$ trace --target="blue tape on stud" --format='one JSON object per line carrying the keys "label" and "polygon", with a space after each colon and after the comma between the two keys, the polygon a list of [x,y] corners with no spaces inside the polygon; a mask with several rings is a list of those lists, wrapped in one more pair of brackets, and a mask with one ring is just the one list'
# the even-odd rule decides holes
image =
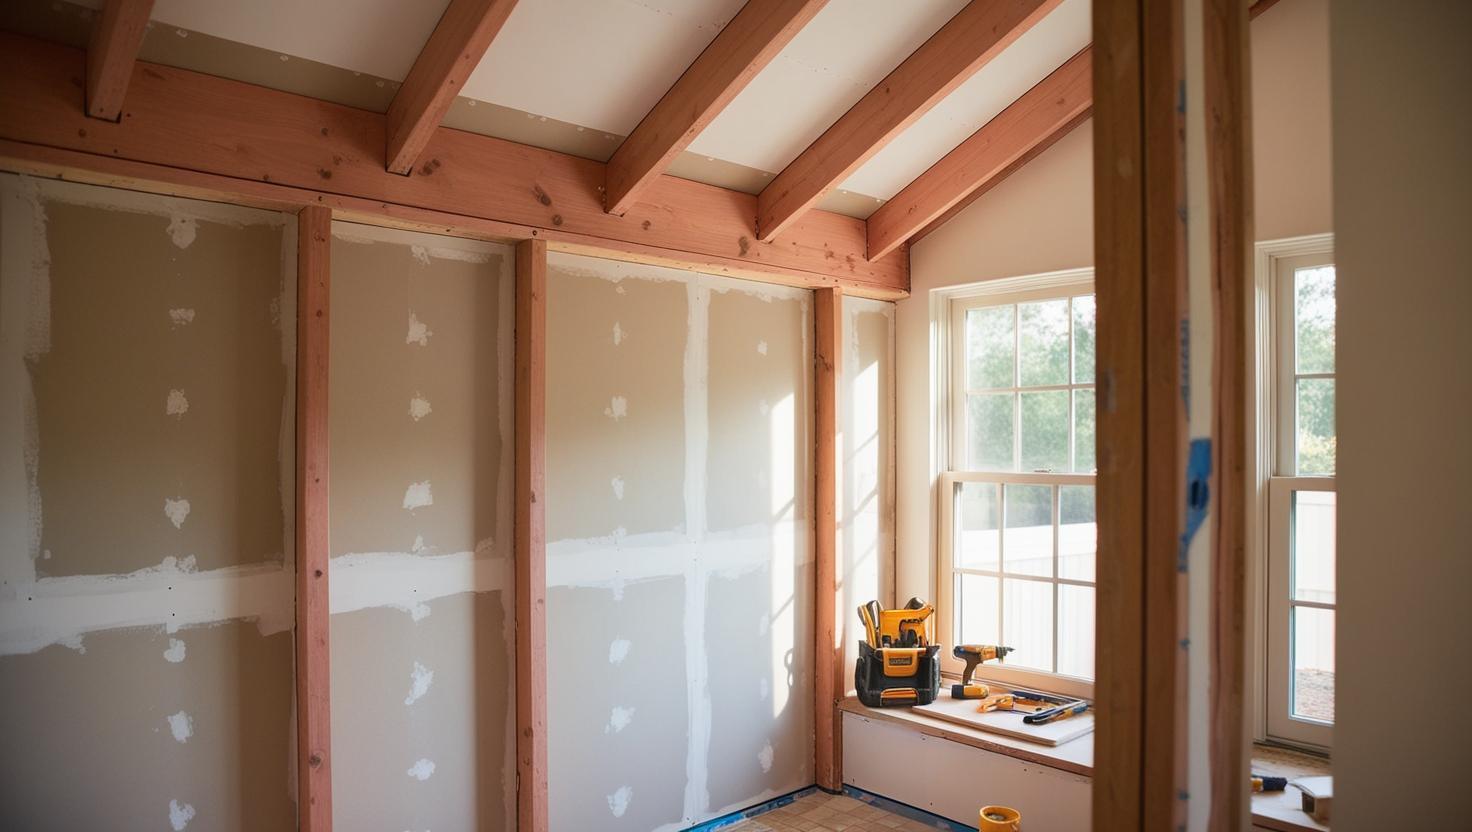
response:
{"label": "blue tape on stud", "polygon": [[1212,446],[1209,437],[1191,440],[1186,471],[1186,527],[1181,537],[1178,555],[1178,571],[1186,573],[1188,561],[1187,552],[1191,541],[1205,520],[1210,498],[1209,484],[1212,468]]}

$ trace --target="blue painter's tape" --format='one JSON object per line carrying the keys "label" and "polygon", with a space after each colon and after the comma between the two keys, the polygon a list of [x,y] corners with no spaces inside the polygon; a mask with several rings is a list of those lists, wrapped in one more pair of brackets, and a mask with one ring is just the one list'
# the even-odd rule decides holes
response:
{"label": "blue painter's tape", "polygon": [[887,798],[846,784],[842,789],[845,795],[888,812],[905,817],[942,832],[977,832],[977,827],[966,825],[916,807]]}
{"label": "blue painter's tape", "polygon": [[683,832],[710,832],[739,823],[745,820],[793,803],[796,799],[818,792],[817,786],[809,786],[758,805],[724,815],[689,828]]}
{"label": "blue painter's tape", "polygon": [[1178,572],[1186,572],[1188,568],[1188,548],[1196,533],[1204,522],[1210,502],[1209,482],[1212,470],[1212,445],[1209,437],[1191,440],[1186,471],[1186,527],[1181,537],[1178,555]]}

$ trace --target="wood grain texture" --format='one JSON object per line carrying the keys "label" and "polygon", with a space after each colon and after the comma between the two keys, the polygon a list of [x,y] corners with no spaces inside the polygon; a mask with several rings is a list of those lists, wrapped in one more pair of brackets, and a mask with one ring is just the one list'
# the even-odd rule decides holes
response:
{"label": "wood grain texture", "polygon": [[430,140],[423,163],[405,178],[383,168],[385,119],[377,114],[160,65],[139,63],[129,93],[129,117],[120,125],[85,118],[81,111],[82,52],[10,34],[0,35],[0,138],[260,183],[264,182],[413,209],[422,209],[607,241],[614,246],[730,260],[760,273],[784,272],[813,286],[843,284],[861,294],[892,295],[908,291],[908,260],[902,251],[875,263],[867,261],[864,221],[825,212],[810,211],[779,244],[764,244],[755,239],[756,196],[665,176],[649,187],[643,200],[621,218],[604,213],[599,191],[604,181],[604,164],[480,135],[439,128]]}
{"label": "wood grain texture", "polygon": [[120,117],[125,95],[144,36],[154,0],[107,0],[95,24],[87,52],[85,113],[95,118],[116,122]]}
{"label": "wood grain texture", "polygon": [[523,832],[544,832],[548,829],[546,596],[545,527],[546,241],[529,240],[519,243],[516,250],[515,369],[515,418],[514,551],[515,560],[516,686],[517,828]]}
{"label": "wood grain texture", "polygon": [[787,231],[791,224],[931,108],[1056,7],[1061,0],[973,0],[869,92],[795,159],[759,194],[758,238],[766,242]]}
{"label": "wood grain texture", "polygon": [[628,212],[646,188],[662,174],[670,164],[826,4],[829,0],[748,0],[741,10],[723,29],[620,146],[608,163],[605,197],[608,212],[620,216]]}
{"label": "wood grain texture", "polygon": [[997,184],[1019,161],[1032,158],[1040,148],[1052,145],[1088,115],[1092,107],[1092,50],[1086,47],[961,143],[872,214],[867,220],[868,254],[871,259],[884,257],[922,230],[943,217],[977,190]]}
{"label": "wood grain texture", "polygon": [[331,209],[312,205],[298,213],[297,255],[296,528],[296,715],[297,727],[298,821],[301,832],[332,832],[332,811],[329,583],[329,362]]}
{"label": "wood grain texture", "polygon": [[517,0],[452,0],[394,98],[386,115],[387,132],[386,167],[391,173],[406,174],[412,169],[451,105],[516,6]]}
{"label": "wood grain texture", "polygon": [[834,792],[842,789],[842,746],[841,715],[838,706],[845,692],[841,638],[842,628],[837,621],[839,528],[838,516],[841,434],[839,423],[839,387],[842,364],[842,291],[835,288],[815,291],[815,465],[815,532],[814,667],[815,676],[814,713],[816,779],[819,787]]}
{"label": "wood grain texture", "polygon": [[1204,39],[1206,136],[1211,236],[1214,353],[1213,406],[1215,524],[1211,575],[1212,589],[1211,684],[1209,705],[1212,800],[1209,829],[1219,832],[1241,829],[1250,812],[1246,780],[1249,774],[1246,679],[1248,456],[1247,423],[1249,345],[1246,338],[1254,239],[1251,149],[1252,145],[1247,11],[1235,0],[1204,0]]}

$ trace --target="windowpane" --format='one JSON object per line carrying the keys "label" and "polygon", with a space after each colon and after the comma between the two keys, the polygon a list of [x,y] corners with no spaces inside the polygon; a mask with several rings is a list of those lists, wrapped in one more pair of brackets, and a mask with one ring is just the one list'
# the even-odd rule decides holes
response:
{"label": "windowpane", "polygon": [[999,571],[1000,541],[1000,504],[998,496],[999,485],[993,483],[961,483],[958,494],[959,514],[959,538],[954,545],[956,567]]}
{"label": "windowpane", "polygon": [[1095,393],[1093,389],[1073,390],[1074,412],[1074,472],[1091,473],[1096,470],[1096,426]]}
{"label": "windowpane", "polygon": [[1336,496],[1335,492],[1299,491],[1293,494],[1292,539],[1292,596],[1294,600],[1333,604],[1335,600]]}
{"label": "windowpane", "polygon": [[1092,383],[1095,379],[1095,298],[1091,295],[1073,298],[1074,383]]}
{"label": "windowpane", "polygon": [[1000,642],[998,599],[998,578],[968,574],[958,574],[957,594],[959,631],[956,635],[959,644],[996,644]]}
{"label": "windowpane", "polygon": [[1068,310],[1067,298],[1040,302],[1019,304],[1020,338],[1019,376],[1020,386],[1030,386],[1068,384],[1069,375]]}
{"label": "windowpane", "polygon": [[1053,532],[1052,525],[1052,487],[1044,485],[1009,485],[1004,486],[1005,514],[1005,529],[1004,550],[1005,572],[1052,577]]}
{"label": "windowpane", "polygon": [[1014,459],[1014,429],[1013,412],[1015,393],[975,394],[968,397],[968,430],[970,465],[972,470],[983,471],[996,471],[1015,470]]}
{"label": "windowpane", "polygon": [[1095,590],[1091,587],[1082,587],[1070,585],[1059,585],[1058,590],[1058,673],[1092,679],[1094,675]]}
{"label": "windowpane", "polygon": [[1310,607],[1295,606],[1291,609],[1293,638],[1292,645],[1292,716],[1332,722],[1334,718],[1334,690],[1335,668],[1334,652],[1335,632],[1335,614],[1332,610]]}
{"label": "windowpane", "polygon": [[996,306],[969,310],[966,315],[967,343],[967,382],[970,389],[1014,387],[1014,306]]}
{"label": "windowpane", "polygon": [[1332,475],[1335,471],[1336,456],[1335,409],[1335,381],[1331,379],[1304,378],[1297,380],[1296,400],[1297,470],[1298,475]]}
{"label": "windowpane", "polygon": [[1059,561],[1058,568],[1059,577],[1087,581],[1095,581],[1095,556],[1097,544],[1097,531],[1095,507],[1095,488],[1091,486],[1060,486],[1060,496]]}
{"label": "windowpane", "polygon": [[1021,471],[1067,471],[1069,462],[1069,391],[1021,392]]}
{"label": "windowpane", "polygon": [[1294,311],[1296,373],[1333,373],[1335,369],[1335,266],[1328,266],[1296,269],[1294,277],[1295,291],[1295,307]]}
{"label": "windowpane", "polygon": [[1053,672],[1053,584],[1047,582],[1008,578],[1004,580],[1003,617],[1002,637],[1006,645],[1016,649],[1007,658],[1005,664]]}

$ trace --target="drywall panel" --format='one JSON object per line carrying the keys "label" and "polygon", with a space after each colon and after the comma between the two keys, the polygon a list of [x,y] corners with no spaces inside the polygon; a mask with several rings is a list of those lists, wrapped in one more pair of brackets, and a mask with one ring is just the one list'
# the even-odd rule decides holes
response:
{"label": "drywall panel", "polygon": [[163,627],[122,629],[90,634],[69,646],[54,645],[32,654],[0,657],[0,732],[7,750],[0,757],[0,828],[37,832],[106,829],[284,830],[294,828],[293,649],[289,631],[263,637],[249,622],[233,621],[169,632]]}
{"label": "drywall panel", "polygon": [[515,733],[507,717],[514,698],[507,646],[499,634],[510,632],[509,595],[496,591],[451,595],[426,603],[418,620],[397,609],[371,608],[332,616],[334,824],[342,828],[502,830],[510,827],[515,775],[504,754]]}
{"label": "drywall panel", "polygon": [[1252,168],[1253,172],[1255,239],[1271,240],[1333,231],[1331,166],[1332,158],[1330,99],[1329,0],[1298,0],[1276,4],[1251,23]]}
{"label": "drywall panel", "polygon": [[548,256],[548,653],[568,660],[549,662],[550,783],[553,829],[679,830],[811,783],[811,547],[808,475],[811,453],[810,293],[646,266],[555,254]]}
{"label": "drywall panel", "polygon": [[335,222],[332,247],[330,416],[332,471],[330,526],[334,750],[334,820],[343,827],[362,828],[387,821],[395,828],[503,829],[510,825],[514,805],[511,538],[513,252],[506,246]]}

